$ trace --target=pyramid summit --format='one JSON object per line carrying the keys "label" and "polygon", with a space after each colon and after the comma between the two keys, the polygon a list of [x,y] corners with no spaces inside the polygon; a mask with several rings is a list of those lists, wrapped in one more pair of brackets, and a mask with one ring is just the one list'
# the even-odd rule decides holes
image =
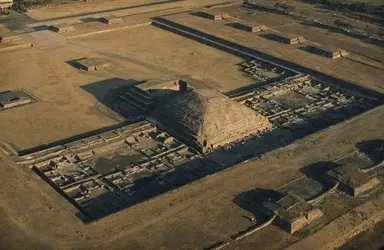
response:
{"label": "pyramid summit", "polygon": [[159,120],[185,140],[186,140],[193,146],[204,152],[208,150],[243,138],[249,135],[264,131],[271,128],[272,126],[268,119],[245,106],[233,100],[219,92],[209,89],[195,89],[186,92],[168,101],[157,108],[156,114]]}

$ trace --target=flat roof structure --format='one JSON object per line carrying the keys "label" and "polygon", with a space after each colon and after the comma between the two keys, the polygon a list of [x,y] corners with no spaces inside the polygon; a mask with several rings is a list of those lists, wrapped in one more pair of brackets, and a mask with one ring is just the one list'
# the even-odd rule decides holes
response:
{"label": "flat roof structure", "polygon": [[70,32],[75,30],[75,28],[71,25],[63,23],[64,24],[60,24],[52,25],[50,26],[50,30],[55,31],[53,32],[61,33]]}
{"label": "flat roof structure", "polygon": [[325,177],[332,180],[340,183],[339,188],[344,192],[354,197],[358,196],[365,192],[374,188],[381,184],[378,178],[377,178],[372,174],[367,173],[362,171],[357,165],[345,164],[338,167],[327,172]]}
{"label": "flat roof structure", "polygon": [[256,23],[248,22],[236,22],[238,23],[233,23],[233,25],[232,26],[239,29],[249,32],[256,32],[263,31],[267,30],[267,27],[264,25]]}
{"label": "flat roof structure", "polygon": [[306,46],[304,50],[308,51],[308,52],[322,56],[323,56],[334,59],[337,58],[344,57],[348,55],[348,53],[346,50],[338,48],[334,46],[328,45],[324,45],[320,46]]}
{"label": "flat roof structure", "polygon": [[279,33],[273,32],[264,36],[264,37],[283,43],[290,44],[294,44],[303,43],[306,41],[304,37],[299,35],[289,33],[277,32]]}
{"label": "flat roof structure", "polygon": [[83,69],[87,71],[97,71],[105,69],[112,67],[111,64],[102,59],[98,58],[85,58],[77,61],[78,65]]}
{"label": "flat roof structure", "polygon": [[218,10],[212,9],[207,10],[209,9],[202,11],[202,16],[205,18],[213,20],[218,20],[223,19],[223,16],[227,13],[224,13]]}
{"label": "flat roof structure", "polygon": [[124,20],[119,17],[113,15],[109,15],[111,16],[100,17],[100,21],[106,24],[112,24],[124,22]]}
{"label": "flat roof structure", "polygon": [[26,104],[33,102],[33,99],[22,91],[18,90],[16,91],[10,91],[0,92],[0,112],[2,109],[6,109]]}
{"label": "flat roof structure", "polygon": [[276,216],[275,223],[280,227],[286,231],[292,234],[308,225],[309,224],[323,216],[323,212],[319,209],[309,204],[298,196],[291,194],[286,194],[285,196],[276,202],[270,201],[264,202],[260,208],[261,212],[271,217]]}

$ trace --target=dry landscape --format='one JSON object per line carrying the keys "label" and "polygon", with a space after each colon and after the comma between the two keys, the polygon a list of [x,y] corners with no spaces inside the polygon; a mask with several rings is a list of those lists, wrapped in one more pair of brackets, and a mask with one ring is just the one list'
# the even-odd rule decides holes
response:
{"label": "dry landscape", "polygon": [[[182,0],[42,1],[33,5],[14,0],[13,9],[0,11],[0,243],[3,249],[349,249],[379,249],[384,246],[383,231],[384,209],[384,97],[383,75],[384,71],[383,6],[379,0],[365,1],[367,11],[336,8],[327,1],[269,1]],[[346,7],[356,2],[341,1]]]}

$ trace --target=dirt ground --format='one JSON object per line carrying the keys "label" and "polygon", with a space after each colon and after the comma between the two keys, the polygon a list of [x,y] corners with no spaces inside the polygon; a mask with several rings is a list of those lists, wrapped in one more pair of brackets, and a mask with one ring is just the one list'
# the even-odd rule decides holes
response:
{"label": "dirt ground", "polygon": [[[229,27],[228,20],[211,21],[182,11],[199,11],[208,1],[164,1],[122,0],[113,0],[61,5],[31,9],[24,21],[32,25],[14,28],[23,32],[23,41],[34,43],[33,47],[4,52],[0,50],[0,91],[22,89],[35,98],[38,102],[0,112],[0,141],[21,150],[57,141],[91,131],[119,124],[122,118],[106,115],[102,104],[105,94],[111,89],[143,81],[164,78],[193,78],[199,80],[209,87],[225,92],[257,82],[240,71],[238,64],[244,62],[243,58],[149,25],[118,30],[77,38],[69,38],[70,34],[59,35],[44,29],[36,32],[31,26],[48,24],[52,21],[64,22],[76,20],[78,32],[87,31],[86,25],[92,25],[92,20],[88,22],[80,19],[104,14],[119,13],[140,22],[148,22],[150,17],[167,13],[167,18],[280,58],[338,77],[364,87],[383,93],[382,77],[384,56],[381,48],[347,36],[304,25],[287,16],[261,13],[235,6],[224,8],[233,15],[244,20],[263,22],[272,30],[299,33],[315,43],[342,46],[353,53],[352,60],[345,58],[333,60],[310,54],[293,46],[278,43],[259,36]],[[291,235],[273,225],[240,241],[232,241],[229,237],[252,225],[248,217],[253,216],[252,211],[238,201],[243,194],[256,189],[275,189],[304,176],[303,168],[320,161],[332,161],[355,150],[356,144],[362,141],[383,138],[384,105],[373,110],[300,139],[289,145],[275,150],[221,172],[88,224],[82,222],[80,212],[30,169],[17,166],[9,156],[0,151],[0,244],[6,249],[203,249],[221,241],[231,241],[230,249],[281,249],[306,237],[310,231]],[[312,230],[316,230],[360,204],[337,192],[328,201],[329,216]],[[74,61],[85,57],[96,57],[112,63],[112,68],[102,71],[86,72],[74,67]],[[381,241],[377,236],[363,236],[374,242]],[[359,246],[365,241],[358,238],[350,243]],[[227,2],[220,0],[211,0],[209,4]],[[375,233],[383,227],[379,224]]]}
{"label": "dirt ground", "polygon": [[382,249],[384,246],[383,241],[384,243],[384,233],[383,235],[384,229],[384,221],[381,221],[381,222],[377,224],[372,228],[351,239],[352,240],[341,247],[337,249],[341,250],[354,249],[371,250]]}

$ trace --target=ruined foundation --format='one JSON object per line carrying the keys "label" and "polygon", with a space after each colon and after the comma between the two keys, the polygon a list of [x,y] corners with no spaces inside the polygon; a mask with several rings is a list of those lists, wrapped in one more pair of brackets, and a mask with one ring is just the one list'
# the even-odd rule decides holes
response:
{"label": "ruined foundation", "polygon": [[0,112],[2,109],[6,109],[14,107],[19,106],[33,102],[33,99],[27,95],[22,91],[8,91],[4,92],[1,92],[0,95]]}
{"label": "ruined foundation", "polygon": [[79,60],[77,62],[81,68],[87,71],[97,71],[109,68],[111,67],[111,64],[107,62],[102,59],[96,58],[87,58]]}
{"label": "ruined foundation", "polygon": [[119,17],[111,15],[111,16],[102,17],[99,19],[102,23],[109,24],[114,24],[124,22],[124,20]]}
{"label": "ruined foundation", "polygon": [[219,20],[224,18],[225,13],[223,13],[217,10],[204,10],[204,12],[202,12],[202,16],[205,18],[213,20]]}
{"label": "ruined foundation", "polygon": [[272,33],[268,34],[269,38],[276,41],[283,43],[290,44],[296,44],[303,43],[306,41],[304,37],[302,36],[297,35],[288,33],[284,33],[280,32],[278,33]]}
{"label": "ruined foundation", "polygon": [[346,164],[331,170],[326,174],[325,178],[339,183],[339,189],[348,194],[354,197],[356,197],[367,191],[368,191],[378,186],[381,182],[373,175],[362,171],[358,166],[354,165],[346,165]]}
{"label": "ruined foundation", "polygon": [[56,24],[58,25],[54,25],[50,26],[50,30],[51,30],[58,33],[64,33],[74,31],[75,29],[74,27],[68,24]]}
{"label": "ruined foundation", "polygon": [[343,49],[338,48],[333,46],[309,46],[305,49],[308,51],[314,54],[315,54],[333,59],[334,59],[347,56],[348,54],[348,52]]}
{"label": "ruined foundation", "polygon": [[257,24],[251,23],[242,23],[238,22],[240,23],[234,23],[233,26],[239,29],[249,32],[258,32],[267,30],[267,27],[264,25]]}
{"label": "ruined foundation", "polygon": [[321,210],[309,204],[297,196],[292,194],[288,194],[276,202],[268,201],[263,203],[261,207],[259,208],[261,212],[271,217],[276,215],[275,222],[279,227],[292,234],[308,225],[309,224],[323,216],[323,214]]}

